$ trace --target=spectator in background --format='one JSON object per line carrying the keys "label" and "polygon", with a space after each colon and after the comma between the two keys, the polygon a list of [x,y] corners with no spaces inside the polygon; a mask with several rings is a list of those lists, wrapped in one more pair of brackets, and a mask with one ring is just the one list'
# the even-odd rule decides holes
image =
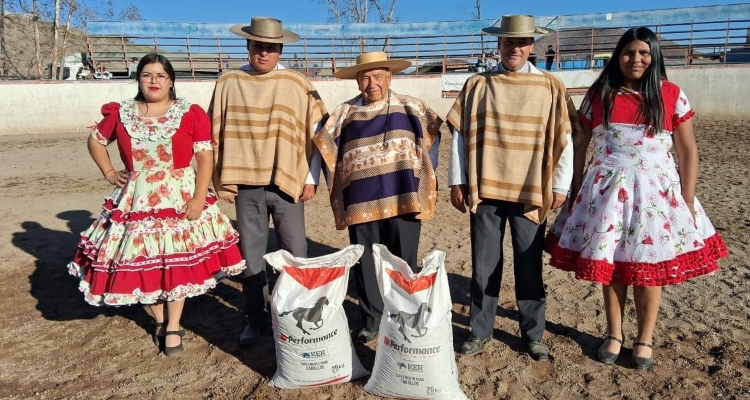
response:
{"label": "spectator in background", "polygon": [[487,70],[486,61],[486,53],[483,52],[481,58],[478,58],[474,67],[475,72],[479,73],[483,73]]}
{"label": "spectator in background", "polygon": [[100,63],[96,68],[96,72],[94,76],[95,79],[110,79],[112,78],[112,74],[108,71],[107,71],[105,65]]}
{"label": "spectator in background", "polygon": [[486,63],[488,68],[490,69],[494,68],[497,64],[497,56],[494,51],[489,53]]}
{"label": "spectator in background", "polygon": [[136,70],[137,72],[138,58],[133,56],[128,64],[128,78],[131,79],[137,79],[137,75]]}
{"label": "spectator in background", "polygon": [[546,70],[549,71],[551,70],[554,63],[556,53],[552,45],[549,45],[545,54],[546,58]]}
{"label": "spectator in background", "polygon": [[81,79],[87,79],[85,80],[95,79],[95,75],[96,71],[90,58],[83,59],[83,65],[79,69],[76,74],[76,78],[80,80]]}

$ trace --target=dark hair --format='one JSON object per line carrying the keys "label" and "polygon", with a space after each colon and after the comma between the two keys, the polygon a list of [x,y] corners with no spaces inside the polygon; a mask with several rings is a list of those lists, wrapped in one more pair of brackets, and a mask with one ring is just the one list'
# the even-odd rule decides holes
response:
{"label": "dark hair", "polygon": [[[170,61],[163,55],[156,53],[149,53],[141,58],[137,66],[136,73],[136,81],[138,81],[143,70],[146,66],[153,63],[160,63],[168,75],[173,84],[172,88],[169,92],[169,96],[170,100],[177,100],[176,91],[174,85],[176,78],[174,69]],[[146,102],[139,83],[138,87],[138,91],[134,99],[141,102]]]}
{"label": "dark hair", "polygon": [[589,112],[594,101],[602,101],[603,109],[603,127],[608,128],[616,96],[624,82],[624,75],[620,69],[619,60],[624,47],[635,40],[643,41],[649,45],[651,54],[651,62],[641,78],[639,91],[643,97],[637,113],[637,120],[641,123],[653,126],[656,132],[661,131],[664,114],[661,91],[662,80],[668,80],[659,41],[655,33],[647,27],[637,27],[630,29],[623,34],[612,53],[611,58],[602,71],[600,75],[587,91],[586,97],[589,102]]}

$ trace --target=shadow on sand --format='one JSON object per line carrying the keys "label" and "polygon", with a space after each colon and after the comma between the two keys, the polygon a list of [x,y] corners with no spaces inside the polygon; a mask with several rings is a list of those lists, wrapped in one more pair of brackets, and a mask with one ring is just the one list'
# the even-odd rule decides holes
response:
{"label": "shadow on sand", "polygon": [[[449,272],[448,277],[452,300],[454,304],[465,306],[467,316],[454,312],[452,318],[455,349],[458,349],[470,333],[470,320],[468,315],[471,302],[470,293],[471,281],[469,277]],[[597,361],[598,346],[603,342],[601,338],[568,326],[546,320],[546,331],[556,336],[565,336],[576,342],[584,355]],[[525,353],[525,347],[523,341],[520,337],[503,330],[494,329],[493,337],[517,353]],[[495,315],[517,323],[519,316],[518,309],[499,306]],[[554,352],[550,351],[550,359],[554,361]],[[619,363],[624,357],[620,357]]]}
{"label": "shadow on sand", "polygon": [[36,258],[35,267],[29,278],[31,288],[30,293],[36,300],[36,306],[43,318],[53,321],[66,321],[95,318],[100,315],[109,316],[120,316],[134,321],[145,329],[151,321],[136,307],[94,307],[87,304],[78,288],[78,279],[68,275],[67,265],[73,258],[82,231],[88,228],[94,221],[89,211],[81,210],[72,210],[59,213],[57,217],[67,222],[68,231],[53,230],[33,221],[26,221],[21,224],[22,231],[13,233],[12,244]]}
{"label": "shadow on sand", "polygon": [[[67,265],[73,258],[82,232],[94,222],[91,212],[84,210],[71,210],[59,213],[57,217],[67,222],[68,230],[56,230],[48,228],[35,221],[26,221],[21,224],[22,230],[13,234],[12,244],[35,258],[35,269],[29,277],[31,289],[30,293],[37,303],[36,307],[45,319],[53,321],[66,321],[94,319],[100,316],[125,318],[133,321],[149,334],[154,330],[154,323],[146,309],[140,306],[122,307],[97,307],[87,304],[78,288],[79,279],[68,274]],[[181,323],[192,334],[202,337],[209,345],[234,356],[254,371],[266,377],[272,376],[276,368],[274,344],[269,324],[260,342],[249,348],[241,348],[237,342],[245,323],[242,307],[243,301],[240,282],[227,278],[208,294],[187,299]],[[310,257],[326,255],[339,250],[313,241],[308,241],[308,252]],[[352,326],[360,325],[358,305],[350,301],[345,301],[344,307]],[[374,360],[374,352],[367,347],[357,346],[356,350],[363,361]],[[269,236],[268,252],[278,250],[273,228]],[[277,279],[270,267],[268,271],[271,288]],[[348,294],[356,299],[353,283],[349,283]]]}
{"label": "shadow on sand", "polygon": [[[90,212],[83,210],[71,210],[57,214],[58,218],[67,221],[68,231],[60,231],[47,228],[34,221],[26,221],[21,224],[22,230],[13,234],[12,244],[36,258],[34,271],[29,277],[31,288],[30,292],[37,302],[37,308],[45,319],[53,321],[66,321],[96,318],[101,315],[109,317],[119,316],[133,321],[149,334],[153,328],[153,322],[149,314],[141,307],[94,307],[87,304],[78,288],[78,280],[68,275],[66,265],[73,258],[79,239],[79,233],[89,227],[94,221]],[[238,338],[245,324],[242,308],[243,301],[240,284],[235,280],[226,280],[206,295],[188,299],[182,321],[184,327],[205,340],[212,346],[236,357],[254,371],[266,377],[272,376],[276,368],[274,343],[269,324],[260,342],[249,348],[239,347]],[[554,335],[569,337],[577,343],[588,358],[596,359],[600,338],[558,323],[547,321],[547,331]],[[454,304],[465,306],[468,314],[470,278],[449,272],[448,277],[451,294]],[[468,316],[453,312],[454,345],[459,346],[470,332]],[[494,338],[520,353],[524,352],[523,342],[520,338],[505,331],[495,330]],[[351,327],[361,327],[359,309],[356,303],[346,300],[343,305]],[[326,255],[340,250],[308,239],[309,257]],[[374,352],[367,346],[356,345],[355,349],[366,368],[371,368],[374,361]],[[498,307],[497,316],[517,321],[518,313],[515,309]],[[271,232],[267,251],[274,251],[278,248],[274,232]],[[356,292],[351,278],[346,292],[350,298],[356,298]],[[269,267],[268,271],[271,288],[275,282],[275,275]]]}

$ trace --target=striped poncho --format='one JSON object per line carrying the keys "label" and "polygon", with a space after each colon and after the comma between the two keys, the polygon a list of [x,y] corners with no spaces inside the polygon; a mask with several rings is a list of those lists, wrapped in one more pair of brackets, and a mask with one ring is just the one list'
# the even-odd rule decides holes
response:
{"label": "striped poncho", "polygon": [[566,90],[561,81],[550,73],[537,74],[514,72],[492,72],[472,76],[467,81],[446,118],[449,125],[463,137],[467,158],[468,192],[469,204],[473,213],[482,199],[500,200],[525,204],[524,216],[536,223],[544,222],[550,210],[553,199],[552,190],[554,170],[567,143],[566,135],[571,133],[571,128]]}
{"label": "striped poncho", "polygon": [[337,230],[351,225],[380,220],[400,215],[414,213],[417,219],[428,220],[434,216],[437,197],[437,185],[434,167],[430,157],[430,149],[439,142],[441,133],[449,133],[442,119],[421,100],[390,92],[386,99],[362,106],[362,97],[358,96],[338,106],[323,128],[318,132],[313,140],[321,153],[325,164],[333,177],[330,187],[330,198]]}
{"label": "striped poncho", "polygon": [[325,106],[312,85],[302,74],[286,69],[281,69],[262,74],[252,71],[231,71],[221,76],[217,81],[209,111],[212,118],[212,138],[217,145],[214,149],[215,169],[213,180],[215,189],[220,197],[225,198],[237,193],[237,185],[265,186],[271,184],[278,186],[281,191],[297,201],[309,172],[309,161],[312,156],[312,138],[316,124],[327,117]]}

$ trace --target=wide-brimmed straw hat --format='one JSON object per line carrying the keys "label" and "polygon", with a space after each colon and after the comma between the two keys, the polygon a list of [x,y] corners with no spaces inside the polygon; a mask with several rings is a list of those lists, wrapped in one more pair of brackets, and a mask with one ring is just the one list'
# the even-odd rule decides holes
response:
{"label": "wide-brimmed straw hat", "polygon": [[535,20],[533,16],[529,15],[504,15],[502,17],[500,26],[494,26],[483,28],[481,32],[491,35],[501,37],[539,37],[548,35],[554,32],[554,30],[539,26],[535,26]]}
{"label": "wide-brimmed straw hat", "polygon": [[234,25],[229,28],[231,32],[239,36],[252,40],[270,43],[288,43],[300,40],[300,36],[288,30],[282,29],[282,21],[274,18],[264,17],[252,17],[250,25]]}
{"label": "wide-brimmed straw hat", "polygon": [[402,71],[411,66],[411,62],[404,60],[393,60],[388,58],[385,52],[367,52],[356,57],[356,65],[344,68],[335,72],[334,77],[341,79],[356,79],[359,72],[371,69],[382,68],[386,68],[393,73],[396,73]]}

